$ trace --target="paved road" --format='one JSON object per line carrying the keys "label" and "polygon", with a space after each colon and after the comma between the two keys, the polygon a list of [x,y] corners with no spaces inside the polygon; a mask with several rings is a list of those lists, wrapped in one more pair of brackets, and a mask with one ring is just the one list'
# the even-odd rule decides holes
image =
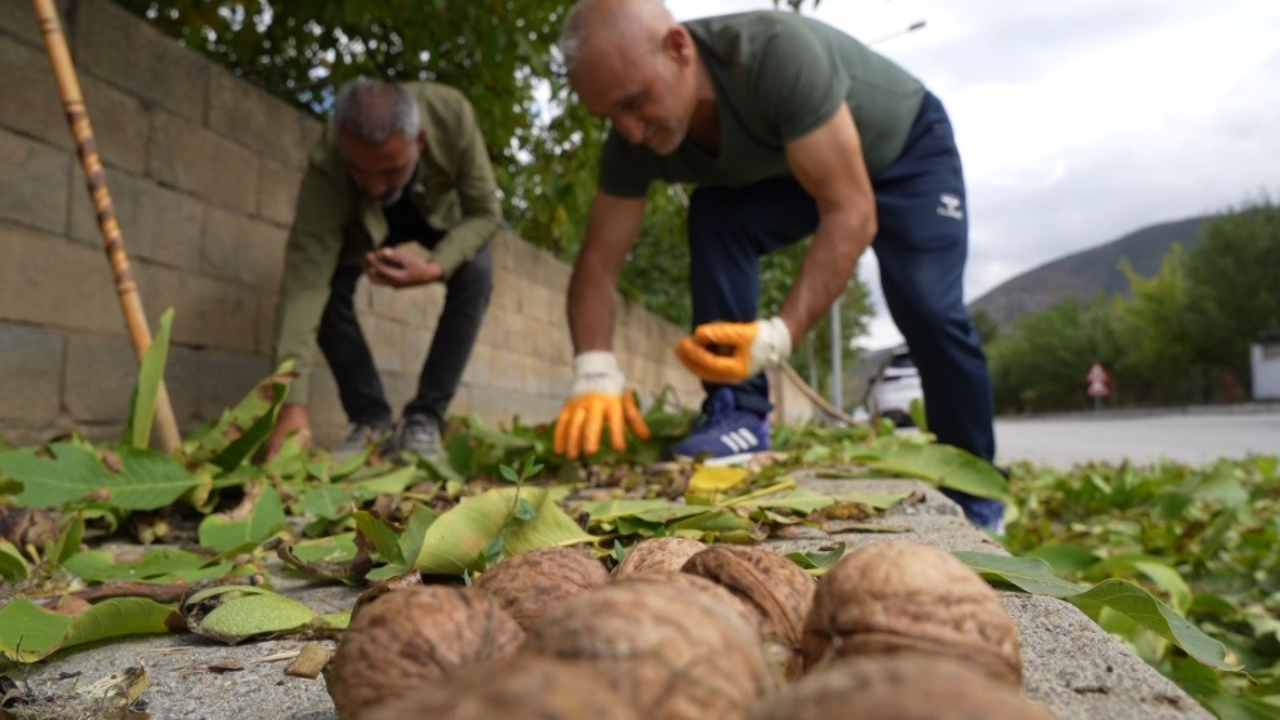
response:
{"label": "paved road", "polygon": [[996,423],[998,462],[1029,460],[1065,469],[1092,460],[1117,463],[1125,459],[1141,464],[1149,464],[1166,459],[1199,466],[1221,457],[1242,458],[1249,454],[1280,454],[1280,410],[1238,414],[1187,413],[1142,415],[1061,416],[1039,419],[998,419]]}

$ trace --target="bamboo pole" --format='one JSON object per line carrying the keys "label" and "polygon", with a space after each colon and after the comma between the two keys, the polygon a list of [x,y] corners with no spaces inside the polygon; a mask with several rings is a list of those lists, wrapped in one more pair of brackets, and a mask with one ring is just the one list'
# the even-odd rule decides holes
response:
{"label": "bamboo pole", "polygon": [[[32,4],[55,76],[69,127],[77,146],[77,150],[96,211],[99,227],[129,334],[139,361],[153,341],[127,255],[80,87],[61,26],[54,0],[32,0]],[[181,439],[165,385],[162,378],[157,393],[156,422],[160,445],[165,452],[171,452],[181,445]]]}

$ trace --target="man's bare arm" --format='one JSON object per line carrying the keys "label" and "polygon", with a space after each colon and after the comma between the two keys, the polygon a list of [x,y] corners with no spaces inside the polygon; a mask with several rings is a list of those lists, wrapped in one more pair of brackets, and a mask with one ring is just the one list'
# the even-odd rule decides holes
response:
{"label": "man's bare arm", "polygon": [[844,290],[859,258],[875,237],[877,226],[874,193],[866,169],[859,136],[847,104],[843,104],[833,116],[810,133],[789,143],[786,149],[788,162],[797,180],[816,200],[820,219],[814,238],[803,259],[799,273],[793,282],[779,314],[789,329],[793,342],[797,342],[827,311]]}
{"label": "man's bare arm", "polygon": [[618,276],[629,252],[635,243],[645,209],[645,199],[620,197],[598,192],[591,204],[583,247],[575,264],[568,291],[567,312],[575,353],[597,350],[611,350],[616,308],[615,297]]}

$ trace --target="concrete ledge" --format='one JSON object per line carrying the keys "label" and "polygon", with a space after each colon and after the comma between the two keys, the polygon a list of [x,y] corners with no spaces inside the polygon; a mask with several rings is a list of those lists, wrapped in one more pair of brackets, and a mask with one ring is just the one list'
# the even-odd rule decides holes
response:
{"label": "concrete ledge", "polygon": [[[59,679],[61,673],[79,673],[77,681],[83,684],[141,662],[149,672],[151,684],[145,695],[152,717],[205,717],[209,707],[218,707],[218,717],[337,720],[322,679],[308,680],[283,675],[284,662],[255,662],[272,655],[301,648],[301,641],[283,640],[228,647],[204,641],[193,635],[142,638],[73,652],[33,668],[27,679],[36,696],[66,692],[72,681]],[[1025,675],[1024,690],[1028,696],[1052,709],[1061,720],[1212,720],[1212,714],[1070,604],[1057,599],[1018,593],[1002,593],[1002,600],[1018,627]],[[803,537],[767,541],[778,552],[816,548],[842,541],[853,547],[894,538],[908,538],[949,549],[1003,553],[998,544],[966,523],[954,503],[925,483],[907,480],[824,480],[800,473],[801,486],[832,493],[855,492],[872,493],[911,492],[911,498],[868,524],[881,531],[858,530],[804,533]],[[306,583],[274,575],[277,589],[324,613],[349,609],[360,592],[346,587]],[[230,673],[210,672],[207,665],[227,658],[243,661],[246,670]]]}

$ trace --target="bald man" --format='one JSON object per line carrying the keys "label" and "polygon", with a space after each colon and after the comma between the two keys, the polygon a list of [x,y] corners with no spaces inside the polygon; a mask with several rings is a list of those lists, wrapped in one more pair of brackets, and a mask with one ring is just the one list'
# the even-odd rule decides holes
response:
{"label": "bald man", "polygon": [[[967,220],[961,163],[944,107],[917,79],[855,39],[818,21],[787,12],[752,12],[677,23],[658,0],[581,0],[567,18],[560,44],[571,84],[587,109],[613,123],[601,154],[598,186],[569,288],[568,317],[575,349],[576,385],[557,422],[555,448],[571,458],[597,451],[603,424],[610,426],[613,447],[625,446],[624,423],[645,434],[611,348],[616,280],[641,226],[647,191],[654,180],[697,183],[688,212],[694,330],[675,350],[687,367],[703,379],[707,398],[691,436],[670,449],[675,457],[699,457],[710,463],[737,463],[769,447],[769,392],[764,370],[779,365],[844,290],[860,256],[874,241],[887,303],[921,372],[930,429],[938,438],[990,461],[994,455],[992,394],[985,358],[963,303],[962,278],[967,252]],[[759,318],[759,256],[811,237],[801,268],[777,316]],[[998,530],[1004,518],[1001,503],[954,492],[972,522]]]}
{"label": "bald man", "polygon": [[[490,241],[503,222],[492,166],[470,102],[457,89],[434,83],[397,84],[361,78],[344,85],[337,94],[333,121],[313,151],[299,191],[293,226],[287,240],[274,347],[275,363],[293,358],[298,373],[265,449],[268,457],[275,454],[288,434],[310,438],[309,379],[313,347],[318,344],[332,372],[352,430],[332,451],[340,459],[375,444],[384,454],[408,452],[430,457],[442,453],[441,434],[447,410],[473,348],[491,296],[493,267]],[[371,283],[402,291],[439,284],[446,286],[445,300],[414,396],[405,406],[399,423],[394,423],[374,360],[357,318],[353,292],[362,276]]]}

